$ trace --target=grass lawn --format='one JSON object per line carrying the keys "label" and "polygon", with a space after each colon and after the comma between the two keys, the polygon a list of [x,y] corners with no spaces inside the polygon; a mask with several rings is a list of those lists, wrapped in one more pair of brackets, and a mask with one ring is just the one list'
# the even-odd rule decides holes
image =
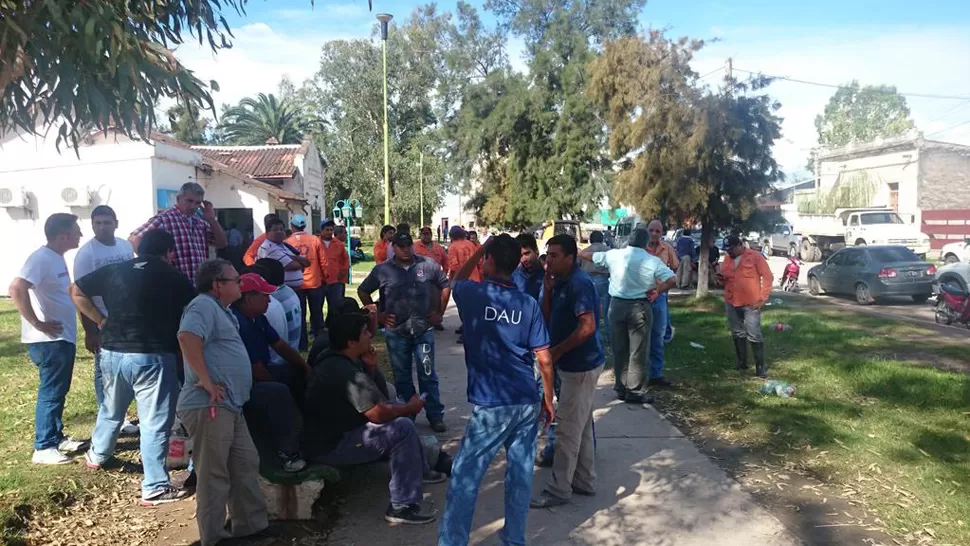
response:
{"label": "grass lawn", "polygon": [[[860,315],[829,307],[799,307],[795,300],[767,308],[764,320],[769,377],[797,384],[796,398],[786,399],[758,394],[758,381],[740,377],[734,369],[734,353],[720,298],[703,300],[681,300],[672,305],[672,320],[678,335],[666,352],[668,375],[682,387],[662,397],[658,404],[696,432],[703,430],[731,443],[744,446],[770,464],[804,471],[822,480],[849,489],[854,500],[868,507],[892,534],[904,535],[916,532],[934,537],[941,543],[970,545],[970,375],[943,371],[927,364],[970,365],[966,338],[948,339],[938,333],[905,323]],[[778,333],[768,326],[780,322],[792,325],[792,331]],[[689,346],[690,340],[705,345],[705,350]]]}

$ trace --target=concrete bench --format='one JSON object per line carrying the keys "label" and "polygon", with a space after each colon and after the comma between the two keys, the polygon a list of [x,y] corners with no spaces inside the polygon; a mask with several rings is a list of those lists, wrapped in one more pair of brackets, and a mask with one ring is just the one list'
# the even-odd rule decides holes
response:
{"label": "concrete bench", "polygon": [[326,485],[338,482],[342,476],[337,469],[324,465],[308,465],[304,470],[294,473],[283,472],[274,453],[261,450],[260,457],[260,487],[266,500],[270,520],[313,520],[312,506],[320,497]]}

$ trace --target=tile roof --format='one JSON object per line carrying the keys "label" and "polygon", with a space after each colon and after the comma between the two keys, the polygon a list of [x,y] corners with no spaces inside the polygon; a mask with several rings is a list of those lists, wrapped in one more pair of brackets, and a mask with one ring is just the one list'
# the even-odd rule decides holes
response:
{"label": "tile roof", "polygon": [[286,179],[292,177],[295,169],[295,161],[297,153],[301,151],[303,145],[272,145],[268,146],[192,146],[193,150],[197,151],[207,158],[225,164],[254,178],[266,179],[281,178]]}
{"label": "tile roof", "polygon": [[286,191],[276,186],[259,180],[247,175],[232,167],[223,163],[204,157],[203,162],[204,167],[211,170],[224,173],[254,187],[262,189],[282,200],[306,202],[305,198],[291,192]]}

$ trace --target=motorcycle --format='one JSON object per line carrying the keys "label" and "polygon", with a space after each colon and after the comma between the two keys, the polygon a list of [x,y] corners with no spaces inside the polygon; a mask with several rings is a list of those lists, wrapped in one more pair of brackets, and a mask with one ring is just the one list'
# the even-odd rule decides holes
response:
{"label": "motorcycle", "polygon": [[957,324],[970,328],[970,293],[953,283],[944,283],[939,286],[939,291],[935,308],[935,321],[940,324],[948,325]]}
{"label": "motorcycle", "polygon": [[789,292],[794,292],[798,290],[798,278],[799,278],[801,262],[795,257],[789,257],[789,262],[786,266],[780,281],[779,287],[784,291]]}
{"label": "motorcycle", "polygon": [[351,262],[354,263],[362,262],[366,260],[366,256],[363,251],[361,239],[357,237],[351,237],[350,254]]}

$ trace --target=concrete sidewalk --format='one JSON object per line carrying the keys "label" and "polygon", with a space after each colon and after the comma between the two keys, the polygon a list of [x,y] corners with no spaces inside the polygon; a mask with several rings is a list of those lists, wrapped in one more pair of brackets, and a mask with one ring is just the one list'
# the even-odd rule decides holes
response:
{"label": "concrete sidewalk", "polygon": [[[574,497],[572,505],[546,510],[530,511],[527,542],[532,545],[663,546],[788,546],[802,543],[694,447],[695,446],[653,408],[627,405],[612,398],[612,373],[607,371],[600,377],[596,405],[598,494],[594,497]],[[437,525],[389,527],[382,519],[387,505],[388,466],[371,464],[348,475],[354,487],[341,511],[345,514],[337,523],[327,543],[344,546],[397,546],[437,544]],[[457,320],[453,308],[445,320],[446,332],[436,332],[436,362],[449,431],[439,436],[448,452],[455,453],[471,408],[466,399],[466,375],[463,346],[455,344]],[[504,498],[504,450],[500,452],[482,483],[473,525],[472,544],[498,544],[498,533],[503,526]],[[425,487],[426,502],[443,511],[447,484]],[[541,490],[548,478],[549,470],[536,470],[533,492]],[[423,415],[417,420],[422,434],[432,434]]]}

